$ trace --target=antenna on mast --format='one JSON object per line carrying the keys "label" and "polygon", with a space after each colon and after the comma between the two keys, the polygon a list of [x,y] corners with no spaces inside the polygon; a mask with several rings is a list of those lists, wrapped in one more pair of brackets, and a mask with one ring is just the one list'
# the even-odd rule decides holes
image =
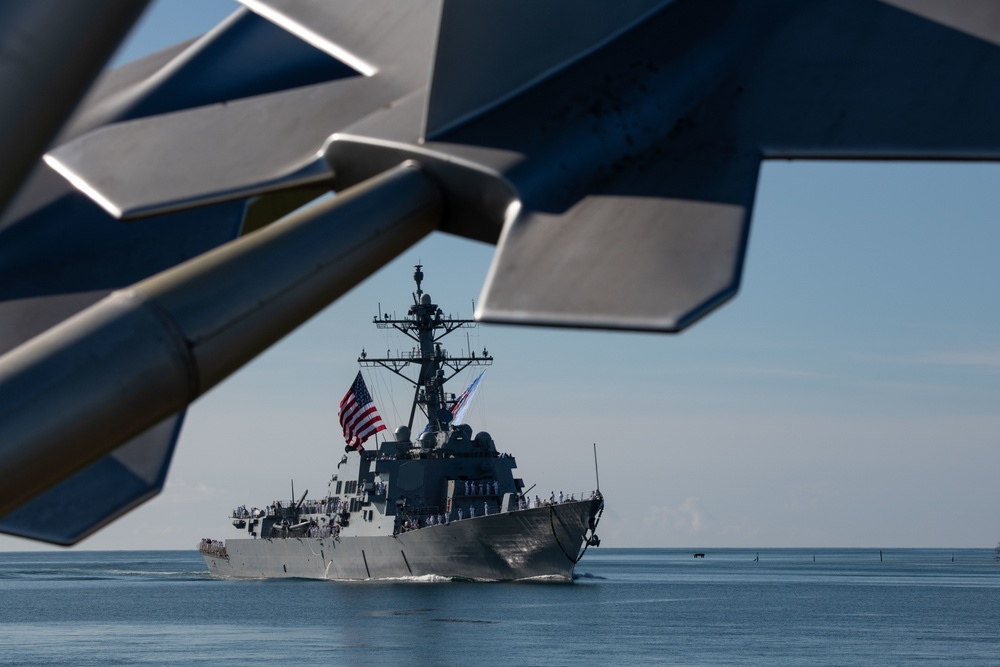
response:
{"label": "antenna on mast", "polygon": [[598,494],[600,492],[599,475],[598,463],[596,445],[596,441],[593,445],[594,456],[595,466],[595,475],[596,479],[597,489]]}
{"label": "antenna on mast", "polygon": [[415,271],[413,276],[417,286],[416,297],[418,305],[420,298],[423,293],[421,287],[421,283],[424,277],[422,270],[422,264],[416,264],[415,267]]}

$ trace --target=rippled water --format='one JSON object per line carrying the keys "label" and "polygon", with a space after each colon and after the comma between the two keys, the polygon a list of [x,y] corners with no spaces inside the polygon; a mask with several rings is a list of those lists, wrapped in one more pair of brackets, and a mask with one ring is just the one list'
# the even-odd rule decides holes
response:
{"label": "rippled water", "polygon": [[449,581],[336,583],[299,580],[228,581],[210,578],[196,552],[61,552],[0,554],[0,665],[267,664],[331,665],[348,664],[535,665],[592,664],[776,665],[995,664],[1000,660],[1000,569],[992,550],[886,550],[880,562],[879,550],[716,550],[694,559],[691,550],[601,549],[588,550],[574,583],[481,584]]}

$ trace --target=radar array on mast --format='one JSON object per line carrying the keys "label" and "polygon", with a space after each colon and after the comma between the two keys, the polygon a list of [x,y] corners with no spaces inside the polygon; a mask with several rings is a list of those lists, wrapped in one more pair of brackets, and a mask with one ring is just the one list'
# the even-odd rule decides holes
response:
{"label": "radar array on mast", "polygon": [[[410,351],[391,356],[388,350],[385,357],[371,357],[363,350],[358,359],[360,366],[369,368],[379,366],[387,369],[413,385],[415,390],[408,426],[412,430],[415,412],[418,405],[428,419],[430,431],[442,431],[452,418],[449,404],[454,402],[455,396],[447,397],[444,390],[445,383],[470,366],[492,366],[493,358],[485,347],[480,355],[470,350],[467,356],[453,356],[446,351],[439,341],[445,336],[460,328],[477,328],[479,323],[471,319],[458,319],[447,316],[421,288],[423,278],[422,265],[416,264],[414,276],[417,288],[413,296],[413,304],[404,318],[397,319],[387,314],[373,317],[373,322],[379,329],[395,329],[416,342],[417,346]],[[411,365],[420,365],[416,380],[402,371]]]}

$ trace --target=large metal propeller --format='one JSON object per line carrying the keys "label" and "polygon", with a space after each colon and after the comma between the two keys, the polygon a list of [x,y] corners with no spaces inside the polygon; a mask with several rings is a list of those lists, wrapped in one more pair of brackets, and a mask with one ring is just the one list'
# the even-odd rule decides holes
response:
{"label": "large metal propeller", "polygon": [[[0,232],[0,404],[0,530],[72,544],[160,489],[185,405],[433,229],[498,244],[477,316],[487,321],[677,332],[734,296],[738,288],[760,162],[766,158],[993,159],[1000,157],[1000,14],[989,0],[625,0],[613,3],[572,0],[244,0],[241,10],[203,38],[104,74],[15,197],[7,196]],[[116,28],[91,55],[99,61],[122,30]],[[85,88],[92,67],[69,71]],[[71,500],[82,494],[94,499],[87,513]],[[338,196],[293,210],[330,190]],[[44,104],[47,92],[17,91]]]}

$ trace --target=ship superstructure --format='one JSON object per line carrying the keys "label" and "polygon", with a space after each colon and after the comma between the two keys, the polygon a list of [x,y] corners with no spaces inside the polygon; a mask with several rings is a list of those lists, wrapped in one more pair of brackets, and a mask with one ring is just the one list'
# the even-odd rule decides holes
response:
{"label": "ship superstructure", "polygon": [[[493,359],[487,350],[451,356],[440,340],[458,329],[477,326],[475,321],[449,318],[422,289],[423,267],[416,265],[416,290],[405,318],[380,313],[373,320],[377,327],[395,329],[415,342],[410,352],[376,357],[363,350],[358,360],[362,367],[386,369],[413,384],[413,395],[409,421],[375,449],[346,447],[323,498],[311,500],[307,493],[260,507],[237,507],[229,518],[225,541],[203,539],[200,549],[212,574],[235,577],[303,577],[333,579],[377,579],[433,576],[488,580],[514,580],[538,577],[572,578],[574,567],[588,546],[599,544],[595,531],[604,506],[599,490],[566,496],[532,497],[523,480],[515,476],[515,457],[498,450],[490,434],[460,422],[478,378],[460,397],[445,391],[446,383],[467,367],[492,365]],[[423,429],[414,434],[417,417]]]}

